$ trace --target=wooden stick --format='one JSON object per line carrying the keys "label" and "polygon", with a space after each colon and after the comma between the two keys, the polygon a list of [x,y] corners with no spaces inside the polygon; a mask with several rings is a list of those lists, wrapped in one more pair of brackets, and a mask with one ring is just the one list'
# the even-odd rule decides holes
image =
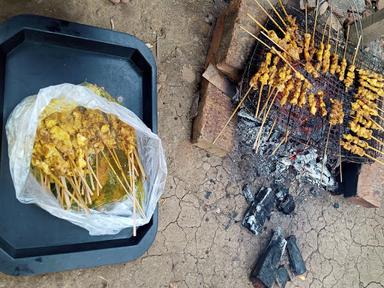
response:
{"label": "wooden stick", "polygon": [[362,39],[362,35],[360,35],[358,43],[356,49],[353,59],[352,64],[353,65],[355,64],[356,58],[357,57],[360,46]]}
{"label": "wooden stick", "polygon": [[305,2],[305,34],[309,33],[308,32],[308,6],[307,8],[308,4],[306,0]]}
{"label": "wooden stick", "polygon": [[336,54],[338,50],[339,40],[339,36],[340,30],[338,30],[337,34],[336,43],[335,52]]}
{"label": "wooden stick", "polygon": [[[109,152],[109,153],[112,157],[112,158],[114,161],[118,169],[119,169],[122,176],[128,187],[131,187],[132,190],[134,188],[128,184],[128,181],[125,174],[122,166],[117,156],[118,155],[114,155],[110,148],[107,146],[106,146]],[[127,159],[128,161],[128,158]]]}
{"label": "wooden stick", "polygon": [[89,209],[84,201],[84,200],[81,196],[80,191],[75,188],[77,188],[75,183],[74,183],[72,179],[68,178],[67,179],[71,185],[76,196],[77,194],[78,198],[78,199],[69,192],[69,195],[75,202],[76,203],[87,212],[89,212]]}
{"label": "wooden stick", "polygon": [[383,155],[384,155],[384,152],[379,150],[380,149],[377,149],[368,145],[367,147],[372,150]]}
{"label": "wooden stick", "polygon": [[263,86],[262,84],[259,90],[259,94],[258,101],[255,114],[255,118],[258,118],[259,111],[261,100],[263,90]]}
{"label": "wooden stick", "polygon": [[261,115],[265,112],[264,111],[268,106],[269,100],[271,99],[272,95],[276,89],[274,88],[273,90],[268,92],[267,100],[263,106],[260,113],[260,116],[263,116]]}
{"label": "wooden stick", "polygon": [[140,158],[138,154],[137,148],[135,148],[134,151],[134,155],[136,159],[136,161],[137,163],[142,176],[143,177],[145,178],[146,177],[145,175],[145,171]]}
{"label": "wooden stick", "polygon": [[[118,175],[109,161],[106,156],[104,152],[105,151],[101,151],[103,155],[107,161],[112,171],[115,175],[120,184],[123,188],[126,193],[127,193],[128,197],[130,197],[134,202],[138,201],[135,199],[134,200],[131,194],[130,196],[130,192],[127,189]],[[143,218],[144,216],[145,218],[145,214],[143,210],[141,210]],[[140,207],[142,206],[138,205],[139,208],[142,208]]]}
{"label": "wooden stick", "polygon": [[271,127],[270,131],[267,138],[268,140],[270,138],[277,123],[277,118],[278,120],[277,116],[274,121],[272,126]]}
{"label": "wooden stick", "polygon": [[281,32],[285,35],[286,33],[282,28],[274,19],[264,8],[257,0],[254,0],[259,7],[268,17],[276,26],[280,31],[281,29]]}
{"label": "wooden stick", "polygon": [[343,59],[347,58],[346,57],[346,54],[349,40],[350,30],[350,25],[348,25],[347,34],[347,36],[345,46],[343,55]]}
{"label": "wooden stick", "polygon": [[[95,166],[96,170],[96,179],[100,178],[99,177],[99,173],[98,172],[99,168],[98,153],[95,153],[95,162],[96,168]],[[101,183],[99,182],[98,182],[100,185],[101,186],[97,185],[96,188],[96,195],[99,196],[100,196],[100,189],[102,189]]]}
{"label": "wooden stick", "polygon": [[[97,185],[95,186],[98,186],[101,190],[102,188],[102,186],[97,176],[91,166],[88,160],[88,164],[89,168],[88,168],[95,179],[97,183]],[[95,188],[92,189],[95,190]]]}
{"label": "wooden stick", "polygon": [[95,185],[93,179],[93,175],[94,173],[92,174],[93,171],[91,166],[89,162],[89,158],[87,155],[86,159],[88,171],[92,173],[89,175],[90,177],[91,186],[93,191],[95,190]]}
{"label": "wooden stick", "polygon": [[262,30],[260,33],[266,37],[268,39],[274,44],[281,50],[287,54],[288,55],[290,55],[290,53],[275,41],[271,38],[269,38],[271,37],[264,32]]}
{"label": "wooden stick", "polygon": [[[128,160],[131,185],[133,188],[133,198],[136,200],[136,192],[135,186],[134,181],[135,183],[134,176],[133,165],[134,165],[132,157],[132,153],[131,152],[128,156],[129,162]],[[133,207],[133,236],[136,237],[136,201],[135,202],[134,200]]]}
{"label": "wooden stick", "polygon": [[[112,171],[118,179],[118,180],[122,186],[124,186],[124,190],[125,188],[126,187],[121,183],[123,183],[113,166],[108,159],[108,158],[104,152],[105,151],[101,151],[102,153],[102,154],[110,167]],[[126,183],[128,187],[129,190],[130,188],[131,192],[133,188],[129,185],[129,184],[127,180]]]}
{"label": "wooden stick", "polygon": [[251,15],[252,14],[247,13],[247,16],[253,20],[259,27],[267,33],[271,32],[265,28],[257,19],[256,21],[256,18]]}
{"label": "wooden stick", "polygon": [[372,139],[379,143],[383,146],[384,146],[384,142],[383,142],[374,136],[372,134]]}
{"label": "wooden stick", "polygon": [[219,138],[220,138],[227,127],[242,105],[247,98],[253,87],[251,86],[248,90],[243,98],[239,103],[224,126],[221,130],[220,132],[213,142],[213,144],[215,144]]}
{"label": "wooden stick", "polygon": [[377,159],[366,153],[365,154],[364,156],[379,163],[379,164],[384,165],[384,162],[381,161]]}
{"label": "wooden stick", "polygon": [[86,181],[86,180],[82,174],[78,169],[76,165],[74,160],[71,158],[68,159],[72,162],[72,165],[75,171],[76,171],[82,182],[85,186],[86,190],[86,192],[90,194],[90,196],[94,196],[93,195],[92,189],[91,189]]}
{"label": "wooden stick", "polygon": [[286,17],[288,17],[289,16],[281,0],[278,0],[279,3],[282,8],[283,11]]}
{"label": "wooden stick", "polygon": [[315,35],[317,23],[318,18],[319,6],[320,0],[317,0],[316,10],[315,19],[313,30],[312,37],[312,48],[314,48],[315,40]]}
{"label": "wooden stick", "polygon": [[248,30],[242,26],[239,27],[251,36],[257,40],[261,43],[266,47],[269,49],[270,49],[272,48],[263,41],[256,36]]}
{"label": "wooden stick", "polygon": [[257,154],[259,146],[259,141],[261,136],[264,125],[265,125],[266,121],[271,109],[272,108],[278,94],[278,91],[276,91],[275,95],[265,115],[264,116],[262,124],[261,123],[260,129],[256,138],[256,140],[253,147],[256,151]]}
{"label": "wooden stick", "polygon": [[[292,70],[297,74],[302,74],[300,73],[289,63],[287,59],[284,58],[280,52],[275,49],[275,47],[272,47],[272,51],[274,51],[285,63],[289,65]],[[309,83],[311,83],[306,79],[304,80]]]}
{"label": "wooden stick", "polygon": [[282,145],[287,142],[288,138],[290,134],[290,132],[288,129],[286,134],[281,141],[276,147],[272,153],[271,155],[275,155]]}
{"label": "wooden stick", "polygon": [[326,157],[329,141],[330,133],[332,125],[329,125],[328,133],[327,134],[326,143],[324,151],[323,158],[321,174],[320,185],[324,184],[323,183],[323,176],[326,159]]}
{"label": "wooden stick", "polygon": [[268,0],[266,1],[268,2],[272,9],[278,17],[285,27],[287,27],[288,26],[277,10],[271,2],[272,1]]}

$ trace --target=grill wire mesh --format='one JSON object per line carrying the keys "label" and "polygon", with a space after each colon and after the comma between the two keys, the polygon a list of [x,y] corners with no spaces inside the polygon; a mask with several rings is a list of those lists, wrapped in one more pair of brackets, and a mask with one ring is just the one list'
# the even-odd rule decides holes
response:
{"label": "grill wire mesh", "polygon": [[[315,79],[308,73],[300,63],[292,63],[295,68],[304,75],[315,86],[312,90],[315,94],[319,89],[325,92],[324,99],[327,105],[328,114],[330,110],[330,98],[342,100],[344,107],[345,118],[343,124],[329,128],[328,116],[324,118],[318,115],[314,116],[310,114],[308,107],[300,108],[296,106],[292,107],[288,104],[281,108],[278,96],[270,112],[268,121],[276,122],[275,129],[279,129],[285,132],[290,131],[289,140],[314,148],[320,151],[324,151],[327,137],[329,131],[329,139],[327,153],[327,162],[330,166],[335,168],[341,158],[345,161],[359,163],[372,163],[370,159],[352,154],[340,147],[340,139],[344,133],[350,133],[349,125],[351,106],[358,87],[357,74],[353,86],[346,92],[344,84],[337,77],[328,73]],[[262,43],[257,42],[244,73],[241,88],[242,98],[249,89],[249,82],[264,60],[267,49]],[[377,57],[360,49],[355,62],[356,67],[368,69],[383,75],[384,69],[383,61]],[[300,37],[304,37],[305,29],[305,13],[291,6],[286,6],[286,11],[297,19]],[[337,33],[332,30],[330,40],[333,52],[337,43],[340,60],[342,59],[346,43],[345,38],[342,31],[337,40]],[[244,109],[251,114],[255,113],[259,90],[253,90],[245,102]],[[326,22],[318,20],[315,35],[316,48],[321,41]],[[351,63],[357,46],[349,41],[346,51],[346,58],[349,64]],[[308,14],[308,33],[312,33],[314,22],[314,17]],[[384,147],[378,142],[370,139],[369,145],[381,151]],[[261,106],[263,107],[267,99],[268,87],[264,87]],[[277,27],[269,21],[264,25],[279,34]],[[379,139],[383,139],[383,130],[374,130],[374,136]],[[369,154],[378,159],[384,155],[369,149]],[[273,43],[260,33],[259,38],[272,47]],[[384,126],[381,118],[376,117],[375,121]],[[328,29],[326,29],[325,41],[328,41]],[[382,102],[377,102],[379,108],[383,108]],[[280,14],[284,15],[281,8],[277,8]]]}

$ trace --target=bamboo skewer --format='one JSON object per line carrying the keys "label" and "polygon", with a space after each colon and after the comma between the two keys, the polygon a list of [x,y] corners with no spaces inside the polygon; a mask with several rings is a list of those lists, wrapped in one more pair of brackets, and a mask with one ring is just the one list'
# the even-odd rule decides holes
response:
{"label": "bamboo skewer", "polygon": [[317,0],[316,10],[315,19],[313,30],[312,37],[312,48],[314,48],[315,42],[315,35],[318,17],[319,7],[320,0]]}
{"label": "bamboo skewer", "polygon": [[275,155],[280,148],[284,143],[287,143],[288,138],[290,134],[290,133],[289,129],[285,134],[283,138],[275,148],[273,152],[272,151],[272,155]]}
{"label": "bamboo skewer", "polygon": [[224,126],[221,130],[217,137],[214,139],[213,144],[215,144],[220,137],[221,137],[225,130],[236,114],[244,102],[247,98],[249,94],[253,88],[252,86],[251,86],[246,93],[243,98],[239,103]]}
{"label": "bamboo skewer", "polygon": [[242,26],[239,27],[251,36],[257,40],[265,46],[267,47],[265,48],[271,49],[271,47],[263,41],[248,30]]}
{"label": "bamboo skewer", "polygon": [[306,0],[305,2],[305,34],[309,33],[308,32],[308,4]]}
{"label": "bamboo skewer", "polygon": [[272,9],[278,17],[280,20],[284,25],[286,27],[288,26],[282,17],[271,2],[272,1],[268,0],[267,1],[271,7]]}
{"label": "bamboo skewer", "polygon": [[255,118],[258,118],[259,114],[259,112],[261,100],[263,90],[263,86],[262,84],[259,90],[259,94],[258,101],[255,114]]}
{"label": "bamboo skewer", "polygon": [[253,148],[254,149],[256,150],[256,153],[258,153],[259,146],[259,142],[263,129],[263,128],[265,124],[271,109],[272,108],[278,94],[278,92],[277,90],[272,101],[265,115],[264,116],[263,121],[260,127],[260,129],[256,138]]}
{"label": "bamboo skewer", "polygon": [[[96,172],[96,179],[99,179],[99,175],[98,170],[99,170],[98,166],[99,168],[98,153],[95,154]],[[103,188],[100,182],[97,183],[100,184],[96,186],[96,195],[99,196],[100,196],[100,189],[102,189]]]}
{"label": "bamboo skewer", "polygon": [[254,0],[255,2],[259,7],[268,17],[285,36],[286,33],[282,28],[275,20],[265,9],[257,0]]}
{"label": "bamboo skewer", "polygon": [[253,20],[259,27],[267,33],[271,32],[265,28],[256,18],[249,13],[247,13],[247,16]]}
{"label": "bamboo skewer", "polygon": [[355,51],[352,63],[353,66],[355,64],[356,58],[358,54],[360,46],[362,40],[362,36],[360,35],[358,43],[356,49],[356,51]]}
{"label": "bamboo skewer", "polygon": [[277,123],[277,119],[279,118],[275,118],[275,119],[272,125],[269,133],[267,138],[268,140],[271,136]]}
{"label": "bamboo skewer", "polygon": [[384,162],[380,160],[375,158],[372,156],[366,153],[365,152],[364,156],[372,160],[377,162],[382,165],[384,165]]}
{"label": "bamboo skewer", "polygon": [[344,51],[343,55],[343,59],[347,58],[346,57],[346,54],[349,40],[350,32],[350,26],[348,25],[347,33],[347,37],[346,39]]}
{"label": "bamboo skewer", "polygon": [[268,106],[269,100],[271,99],[273,92],[274,94],[275,89],[276,88],[272,89],[273,90],[268,92],[267,100],[263,106],[260,113],[260,116],[263,116],[261,115],[265,112],[264,111]]}
{"label": "bamboo skewer", "polygon": [[372,139],[379,143],[380,144],[384,146],[384,142],[372,135]]}
{"label": "bamboo skewer", "polygon": [[[107,161],[112,171],[115,175],[120,184],[123,188],[126,193],[127,193],[128,197],[130,197],[136,204],[137,200],[135,198],[134,200],[131,194],[130,196],[130,192],[127,189],[118,175],[112,165],[107,158],[104,152],[105,151],[101,151],[103,155]],[[142,216],[145,217],[145,214],[141,208],[141,207],[139,204],[138,206],[141,210]],[[132,189],[131,190],[132,192]]]}
{"label": "bamboo skewer", "polygon": [[278,0],[279,3],[282,8],[283,11],[287,19],[289,16],[281,0]]}

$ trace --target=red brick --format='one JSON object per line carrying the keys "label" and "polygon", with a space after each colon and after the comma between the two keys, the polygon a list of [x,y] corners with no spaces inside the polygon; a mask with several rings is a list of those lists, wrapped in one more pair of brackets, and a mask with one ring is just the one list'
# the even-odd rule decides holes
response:
{"label": "red brick", "polygon": [[225,130],[221,138],[213,145],[213,142],[222,129],[232,113],[232,109],[233,109],[230,98],[213,85],[206,80],[203,80],[203,85],[199,107],[198,116],[194,119],[193,129],[192,142],[197,146],[211,153],[220,157],[224,157],[233,149],[235,130],[235,120],[231,122],[229,126]]}
{"label": "red brick", "polygon": [[[227,10],[225,18],[224,33],[217,54],[217,67],[224,73],[237,82],[241,78],[241,74],[249,57],[251,52],[254,47],[256,40],[251,36],[242,30],[240,26],[246,27],[249,31],[255,35],[259,35],[260,29],[247,15],[248,12],[255,17],[259,22],[264,23],[267,17],[254,1],[250,0],[232,0],[230,5]],[[267,11],[271,10],[266,0],[259,1]]]}
{"label": "red brick", "polygon": [[379,208],[381,205],[381,199],[383,194],[384,184],[384,168],[380,163],[376,163],[369,165],[363,165],[360,172],[358,181],[357,190],[357,194],[355,197],[349,198],[351,202],[364,207],[369,208]]}

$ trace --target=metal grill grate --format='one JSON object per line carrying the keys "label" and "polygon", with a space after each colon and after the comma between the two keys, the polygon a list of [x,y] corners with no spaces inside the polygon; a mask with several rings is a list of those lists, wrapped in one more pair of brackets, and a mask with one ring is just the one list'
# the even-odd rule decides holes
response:
{"label": "metal grill grate", "polygon": [[[299,63],[292,63],[295,68],[304,75],[312,83],[314,87],[311,92],[315,93],[319,90],[325,91],[325,95],[324,99],[328,107],[330,107],[330,98],[337,99],[343,101],[345,115],[344,124],[340,126],[336,126],[331,129],[327,153],[328,159],[328,163],[336,163],[340,157],[340,152],[345,161],[361,163],[372,162],[369,159],[356,156],[340,148],[339,142],[342,134],[350,132],[348,125],[350,118],[351,105],[358,87],[356,82],[357,76],[354,85],[346,93],[344,84],[335,76],[329,74],[325,75],[321,74],[319,78],[315,79],[305,71],[303,66]],[[288,104],[281,108],[278,100],[280,96],[279,94],[270,112],[269,121],[277,121],[276,129],[290,131],[290,140],[300,143],[306,143],[309,147],[313,147],[323,152],[328,133],[329,125],[327,118],[311,115],[308,108],[292,107]],[[243,96],[249,88],[249,81],[257,70],[264,59],[266,49],[262,44],[257,43],[244,74],[242,85]],[[382,74],[384,70],[383,60],[360,50],[356,60],[356,67],[368,69]],[[289,14],[296,17],[299,27],[300,36],[303,37],[305,30],[305,16],[303,12],[292,7],[287,6],[286,9]],[[245,108],[250,114],[255,112],[257,100],[259,95],[259,91],[255,90],[245,103]],[[318,20],[317,30],[315,34],[315,41],[317,48],[321,41],[323,29],[326,23]],[[348,43],[346,57],[349,63],[351,62],[355,52],[355,45]],[[338,53],[342,59],[345,45],[345,41],[342,34],[339,38]],[[336,33],[333,31],[330,38],[333,50],[336,46]],[[268,88],[264,88],[261,107],[264,106],[267,98]],[[377,141],[370,141],[369,145],[380,150],[383,148]],[[313,27],[314,21],[313,17],[308,14],[308,27]],[[268,22],[266,25],[268,29],[273,29],[277,33],[279,32],[272,23]],[[273,45],[268,39],[260,34],[258,37],[273,47]],[[382,139],[384,134],[376,129],[374,135],[378,138]],[[373,151],[370,155],[376,157],[383,156]],[[382,127],[383,121],[376,119]],[[280,10],[281,16],[284,13]],[[328,38],[326,34],[325,41]]]}

